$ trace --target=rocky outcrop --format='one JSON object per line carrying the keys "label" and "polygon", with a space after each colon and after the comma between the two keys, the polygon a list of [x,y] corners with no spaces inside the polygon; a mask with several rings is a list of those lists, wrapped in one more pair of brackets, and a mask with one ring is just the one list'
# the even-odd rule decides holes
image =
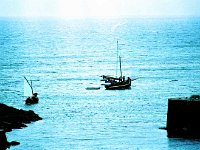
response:
{"label": "rocky outcrop", "polygon": [[4,130],[0,130],[0,150],[4,150],[10,147],[11,146],[19,145],[20,143],[15,141],[9,142],[8,143],[7,138]]}
{"label": "rocky outcrop", "polygon": [[14,141],[12,142],[8,142],[6,137],[5,132],[9,132],[13,130],[11,129],[20,129],[27,126],[26,124],[30,123],[31,122],[41,120],[42,118],[40,117],[32,111],[31,110],[27,111],[21,109],[17,109],[0,103],[0,150],[3,149],[4,146],[8,147],[11,145],[16,145],[20,143]]}
{"label": "rocky outcrop", "polygon": [[193,95],[190,97],[176,98],[172,98],[168,99],[168,103],[167,122],[167,127],[166,125],[167,133],[169,138],[191,138],[200,139],[200,121],[199,117],[200,111],[200,95]]}

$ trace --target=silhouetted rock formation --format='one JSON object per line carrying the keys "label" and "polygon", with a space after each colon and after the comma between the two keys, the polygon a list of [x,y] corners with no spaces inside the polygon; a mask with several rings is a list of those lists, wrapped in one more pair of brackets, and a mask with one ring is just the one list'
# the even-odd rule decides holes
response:
{"label": "silhouetted rock formation", "polygon": [[174,138],[178,137],[185,138],[196,138],[200,139],[200,121],[199,117],[200,111],[200,95],[192,95],[191,97],[177,98],[172,98],[168,99],[168,104],[167,123],[167,127],[166,127],[169,139],[170,138]]}
{"label": "silhouetted rock formation", "polygon": [[9,132],[13,130],[11,129],[20,129],[27,126],[25,125],[33,121],[37,121],[43,119],[40,117],[32,111],[31,110],[27,111],[20,109],[21,110],[12,107],[6,106],[8,105],[2,104],[0,102],[0,150],[3,149],[5,149],[4,146],[8,147],[11,145],[17,145],[20,143],[18,142],[12,141],[14,142],[8,142],[6,137],[5,132]]}
{"label": "silhouetted rock formation", "polygon": [[11,146],[19,145],[20,143],[15,141],[9,142],[8,143],[7,138],[4,130],[0,130],[0,150],[4,150],[10,147]]}

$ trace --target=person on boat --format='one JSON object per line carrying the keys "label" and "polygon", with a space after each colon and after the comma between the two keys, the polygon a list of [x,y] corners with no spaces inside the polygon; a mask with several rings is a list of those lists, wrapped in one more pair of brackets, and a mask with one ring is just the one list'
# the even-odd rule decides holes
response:
{"label": "person on boat", "polygon": [[125,76],[123,76],[123,82],[125,82]]}
{"label": "person on boat", "polygon": [[120,83],[122,81],[122,77],[120,75],[119,80]]}
{"label": "person on boat", "polygon": [[38,96],[37,98],[38,93],[33,93],[32,97],[30,98],[33,100],[38,100]]}
{"label": "person on boat", "polygon": [[114,82],[114,80],[109,78],[108,82],[109,80],[109,83],[113,84]]}
{"label": "person on boat", "polygon": [[131,78],[129,77],[127,78],[130,83],[131,83]]}

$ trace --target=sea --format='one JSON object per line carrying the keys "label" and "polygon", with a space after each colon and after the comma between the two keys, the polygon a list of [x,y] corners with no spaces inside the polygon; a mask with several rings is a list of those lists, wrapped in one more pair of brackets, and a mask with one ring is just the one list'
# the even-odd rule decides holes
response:
{"label": "sea", "polygon": [[[188,97],[194,94],[200,94],[200,17],[180,17],[174,18],[170,17],[146,18],[95,18],[73,19],[51,18],[10,18],[2,17],[0,20],[0,102],[19,109],[32,110],[44,119],[26,125],[28,127],[21,129],[15,129],[11,132],[6,133],[8,141],[19,141],[20,145],[10,147],[10,150],[73,150],[77,149],[82,150],[107,150],[118,149],[123,150],[127,149],[132,150],[189,150],[195,150],[200,148],[200,140],[196,139],[168,138],[167,131],[162,129],[166,127],[168,103],[168,98],[184,97]],[[120,76],[118,57],[120,55],[122,62],[122,72],[124,76],[129,77],[133,79],[131,89],[125,90],[106,90],[101,84],[101,75],[105,75]],[[24,76],[32,81],[34,92],[38,92],[39,103],[34,105],[25,105],[24,86]],[[86,87],[101,87],[97,90],[87,90]]]}

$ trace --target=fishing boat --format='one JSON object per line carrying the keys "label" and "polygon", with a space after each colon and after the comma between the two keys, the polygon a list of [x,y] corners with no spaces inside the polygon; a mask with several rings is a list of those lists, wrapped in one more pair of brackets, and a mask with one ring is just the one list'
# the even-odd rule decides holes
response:
{"label": "fishing boat", "polygon": [[126,80],[124,75],[123,78],[119,77],[120,78],[109,77],[111,76],[104,76],[103,74],[103,79],[105,82],[105,84],[103,84],[107,90],[117,90],[130,89],[131,87],[131,80],[129,76]]}
{"label": "fishing boat", "polygon": [[[37,97],[38,93],[36,93],[33,91],[32,80],[28,80],[24,75],[24,80],[25,78],[24,83],[24,96],[28,96],[25,101],[25,104],[30,105],[31,104],[35,104],[39,102],[39,98]],[[33,96],[30,96],[31,95]]]}
{"label": "fishing boat", "polygon": [[[120,69],[120,75],[119,77],[115,77],[104,75],[101,77],[103,78],[102,81],[106,82],[101,85],[104,85],[107,90],[117,90],[130,89],[131,87],[131,78],[129,77],[126,78],[126,77],[122,75],[121,57],[119,55]],[[117,42],[117,66],[118,64],[118,40]],[[117,71],[117,68],[116,69]]]}

